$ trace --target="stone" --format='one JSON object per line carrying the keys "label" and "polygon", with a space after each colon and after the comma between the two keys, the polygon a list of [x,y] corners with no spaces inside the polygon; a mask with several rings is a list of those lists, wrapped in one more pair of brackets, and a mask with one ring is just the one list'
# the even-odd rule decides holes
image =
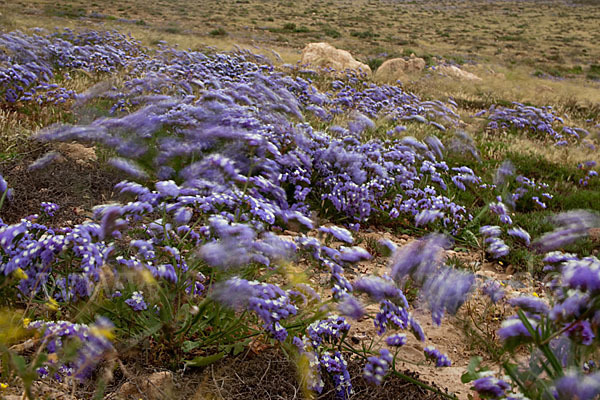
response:
{"label": "stone", "polygon": [[405,80],[407,78],[407,74],[423,71],[426,65],[425,59],[413,57],[408,60],[401,58],[396,58],[385,61],[375,72],[375,79],[378,81],[387,83]]}
{"label": "stone", "polygon": [[474,81],[482,81],[482,79],[476,75],[452,65],[443,65],[436,69],[439,74],[463,80]]}
{"label": "stone", "polygon": [[139,398],[142,393],[145,399],[152,400],[167,399],[171,397],[173,386],[173,374],[169,371],[160,371],[144,377],[136,378],[136,382],[125,382],[118,391],[117,397],[121,399]]}
{"label": "stone", "polygon": [[60,143],[56,145],[57,149],[61,154],[70,159],[83,166],[87,166],[97,161],[97,157],[96,152],[94,147],[88,147],[78,143]]}
{"label": "stone", "polygon": [[302,52],[301,64],[323,69],[327,69],[331,68],[337,72],[348,70],[364,73],[371,78],[372,72],[369,66],[356,60],[348,51],[339,49],[325,42],[319,43],[308,43]]}

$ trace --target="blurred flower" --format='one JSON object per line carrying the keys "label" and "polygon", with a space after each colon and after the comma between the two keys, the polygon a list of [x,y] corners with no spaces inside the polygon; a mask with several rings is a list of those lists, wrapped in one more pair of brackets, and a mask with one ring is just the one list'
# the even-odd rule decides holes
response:
{"label": "blurred flower", "polygon": [[443,354],[438,350],[431,346],[427,346],[424,350],[425,355],[427,359],[434,361],[437,367],[447,367],[451,366],[451,362],[447,355]]}
{"label": "blurred flower", "polygon": [[487,376],[476,379],[472,382],[473,388],[478,394],[484,398],[491,399],[499,399],[504,398],[506,391],[511,389],[510,385],[504,381],[499,379],[492,376]]}

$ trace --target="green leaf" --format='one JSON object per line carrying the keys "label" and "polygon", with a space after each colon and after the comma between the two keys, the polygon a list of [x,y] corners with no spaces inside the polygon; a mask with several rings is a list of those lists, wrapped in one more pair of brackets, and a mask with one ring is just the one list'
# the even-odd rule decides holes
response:
{"label": "green leaf", "polygon": [[27,365],[25,358],[21,356],[11,352],[10,354],[12,363],[16,370],[19,376],[21,376],[25,373]]}
{"label": "green leaf", "polygon": [[186,366],[195,367],[204,367],[214,363],[218,361],[224,357],[225,353],[224,352],[220,352],[209,356],[197,357],[191,360],[189,360],[185,361]]}
{"label": "green leaf", "polygon": [[198,347],[200,343],[199,342],[191,341],[184,341],[182,345],[182,348],[183,352],[189,352],[197,348]]}
{"label": "green leaf", "polygon": [[244,343],[239,342],[234,345],[233,346],[233,351],[232,353],[234,356],[240,354],[243,350],[244,352],[245,347]]}
{"label": "green leaf", "polygon": [[461,377],[461,383],[467,383],[479,378],[481,371],[487,370],[487,368],[478,369],[483,359],[479,356],[475,356],[477,357],[472,357],[465,373]]}

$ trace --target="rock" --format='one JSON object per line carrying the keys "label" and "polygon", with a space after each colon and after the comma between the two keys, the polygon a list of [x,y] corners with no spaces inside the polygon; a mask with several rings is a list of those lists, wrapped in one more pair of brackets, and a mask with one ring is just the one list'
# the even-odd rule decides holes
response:
{"label": "rock", "polygon": [[167,399],[171,398],[173,383],[173,374],[169,371],[160,371],[144,377],[136,378],[136,382],[126,382],[119,388],[117,396],[121,399],[126,399],[133,398],[138,399],[143,394],[145,399],[152,400]]}
{"label": "rock", "polygon": [[426,64],[425,59],[414,57],[407,60],[400,58],[396,58],[387,60],[379,67],[375,73],[375,79],[382,82],[393,82],[405,80],[407,78],[406,74],[409,73],[420,72],[425,68]]}
{"label": "rock", "polygon": [[444,65],[437,68],[439,74],[460,79],[464,80],[475,81],[482,81],[482,79],[476,75],[467,71],[465,71],[455,66],[451,65]]}
{"label": "rock", "polygon": [[352,70],[358,72],[362,72],[366,74],[370,77],[372,72],[369,66],[354,59],[348,51],[344,50],[338,49],[327,43],[321,42],[323,43],[308,43],[302,52],[301,64],[307,65],[320,68],[330,68],[338,72],[341,72],[347,70]]}
{"label": "rock", "polygon": [[596,243],[600,243],[600,228],[590,228],[588,234],[589,232],[589,237],[591,241]]}
{"label": "rock", "polygon": [[81,165],[85,166],[97,161],[97,156],[94,147],[88,147],[81,144],[75,143],[61,143],[57,145],[57,149],[61,154],[70,159]]}

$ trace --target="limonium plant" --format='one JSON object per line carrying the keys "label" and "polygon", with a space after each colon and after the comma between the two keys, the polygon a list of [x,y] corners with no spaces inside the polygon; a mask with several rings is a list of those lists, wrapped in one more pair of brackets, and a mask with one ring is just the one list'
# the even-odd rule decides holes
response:
{"label": "limonium plant", "polygon": [[[426,101],[396,86],[367,83],[351,71],[319,88],[309,72],[290,65],[285,75],[265,58],[246,52],[209,54],[172,48],[163,43],[153,50],[118,32],[39,32],[33,36],[18,31],[0,35],[0,96],[6,106],[55,104],[70,108],[75,117],[72,123],[43,127],[34,139],[49,145],[58,142],[92,143],[107,154],[107,165],[127,177],[115,186],[116,202],[94,206],[90,220],[70,227],[53,223],[61,204],[43,202],[39,213],[10,224],[0,223],[0,283],[26,311],[16,324],[23,335],[38,338],[39,353],[27,368],[9,347],[0,347],[28,386],[36,378],[80,381],[96,377],[100,361],[115,361],[120,349],[149,346],[158,353],[169,354],[172,366],[202,367],[242,351],[257,339],[282,348],[297,364],[307,396],[321,392],[330,381],[338,398],[349,398],[354,392],[348,366],[350,359],[362,362],[364,379],[378,385],[391,374],[452,397],[397,371],[396,363],[410,333],[423,343],[427,337],[404,293],[408,284],[420,291],[416,300],[430,309],[432,321],[439,326],[445,316],[455,314],[477,286],[474,274],[448,266],[444,254],[453,244],[448,234],[460,232],[478,219],[453,194],[473,190],[484,192],[492,200],[484,210],[497,218],[498,224],[481,227],[482,242],[491,257],[504,257],[511,251],[501,237],[512,237],[536,251],[548,252],[584,236],[596,217],[581,210],[556,216],[556,230],[536,239],[511,220],[511,212],[528,192],[541,209],[552,197],[546,185],[517,174],[510,161],[501,166],[490,184],[467,166],[449,166],[444,159],[448,151],[467,149],[475,159],[480,158],[472,138],[458,128],[460,119],[454,102]],[[539,349],[533,365],[545,374],[533,379],[511,363],[504,366],[511,379],[493,376],[474,365],[468,378],[483,397],[506,398],[518,393],[535,398],[577,396],[582,399],[594,391],[597,373],[576,368],[592,353],[584,351],[595,343],[595,302],[598,259],[551,252],[546,257],[552,275],[552,304],[536,298],[509,299],[518,312],[497,332],[508,347],[527,343]],[[374,221],[407,221],[431,233],[399,247],[390,241],[380,243],[392,255],[383,274],[351,277],[348,271],[374,256],[355,242],[355,232]],[[497,124],[517,113],[534,114],[548,123],[535,129],[560,137],[549,126],[559,120],[550,113],[521,107],[514,110],[489,110]],[[347,337],[355,320],[370,318],[377,334],[359,348]],[[85,70],[101,83],[81,93],[55,84]],[[448,147],[433,132],[421,140],[403,133],[407,124],[421,124],[439,133],[456,132]],[[451,366],[450,358],[429,345],[422,356],[438,368]],[[78,112],[96,104],[109,104],[108,116],[77,119]],[[366,139],[384,116],[394,126],[384,138]],[[575,357],[560,358],[555,348],[562,339],[578,349]],[[47,153],[29,166],[30,173],[57,161],[56,153]],[[12,197],[10,186],[0,175],[0,207]],[[307,274],[327,274],[328,287],[312,287]],[[492,283],[483,288],[496,301],[502,300]],[[581,131],[566,127],[565,133],[576,138]],[[102,83],[109,74],[120,79]],[[47,311],[44,315],[33,312],[41,306]]]}

